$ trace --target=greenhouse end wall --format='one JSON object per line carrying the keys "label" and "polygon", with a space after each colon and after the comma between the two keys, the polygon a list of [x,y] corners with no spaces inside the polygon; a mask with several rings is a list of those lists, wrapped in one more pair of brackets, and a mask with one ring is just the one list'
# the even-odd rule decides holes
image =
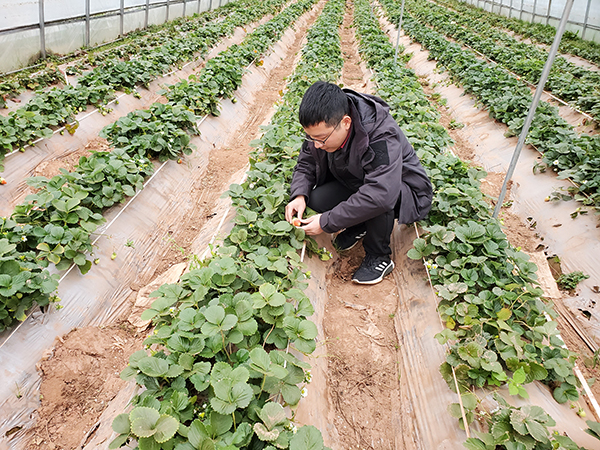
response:
{"label": "greenhouse end wall", "polygon": [[[526,21],[551,25],[557,28],[564,11],[566,0],[461,0],[462,2],[474,5],[487,11]],[[584,39],[600,43],[600,0],[575,0],[567,24],[567,30],[577,34]]]}
{"label": "greenhouse end wall", "polygon": [[0,0],[0,73],[5,73],[29,66],[41,57],[52,54],[68,54],[85,46],[94,47],[113,40],[132,31],[154,25],[159,25],[179,17],[188,16],[223,6],[234,0],[24,0],[17,2],[13,0]]}

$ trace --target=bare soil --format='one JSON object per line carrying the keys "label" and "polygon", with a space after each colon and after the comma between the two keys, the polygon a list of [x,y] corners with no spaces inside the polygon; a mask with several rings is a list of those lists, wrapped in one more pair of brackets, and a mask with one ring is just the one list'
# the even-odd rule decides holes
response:
{"label": "bare soil", "polygon": [[394,425],[392,412],[400,400],[399,379],[399,346],[393,320],[399,300],[397,288],[393,277],[388,277],[378,284],[371,286],[358,286],[349,281],[364,257],[364,251],[359,247],[340,257],[329,269],[327,278],[329,297],[325,310],[324,328],[327,341],[330,403],[334,410],[335,426],[340,439],[339,448],[384,449],[395,449],[399,431]]}
{"label": "bare soil", "polygon": [[88,143],[85,147],[76,149],[75,151],[62,155],[55,159],[44,161],[34,168],[33,172],[33,176],[43,176],[49,179],[56,175],[60,174],[60,169],[64,169],[70,172],[72,172],[78,164],[81,157],[86,156],[90,156],[92,152],[109,151],[112,149],[111,148],[106,140],[100,137],[96,137]]}
{"label": "bare soil", "polygon": [[127,366],[129,355],[142,348],[142,342],[145,336],[138,334],[130,327],[117,325],[108,327],[87,327],[74,330],[56,342],[38,366],[42,374],[42,383],[40,392],[41,406],[37,412],[36,426],[28,431],[30,438],[25,448],[33,450],[46,449],[70,449],[79,448],[87,432],[91,429],[106,406],[127,383],[119,378],[120,372]]}

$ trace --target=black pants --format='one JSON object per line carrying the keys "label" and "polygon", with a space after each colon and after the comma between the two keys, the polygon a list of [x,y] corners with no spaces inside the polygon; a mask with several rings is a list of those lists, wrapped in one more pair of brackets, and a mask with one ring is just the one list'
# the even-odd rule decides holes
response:
{"label": "black pants", "polygon": [[[363,241],[363,245],[365,252],[374,256],[378,256],[391,255],[390,240],[395,218],[395,210],[390,210],[363,223],[347,228],[350,232],[359,234],[366,231],[366,234]],[[321,213],[330,210],[340,203],[348,199],[354,192],[336,180],[334,181],[329,181],[322,185],[315,188],[311,193],[308,206],[314,210]]]}

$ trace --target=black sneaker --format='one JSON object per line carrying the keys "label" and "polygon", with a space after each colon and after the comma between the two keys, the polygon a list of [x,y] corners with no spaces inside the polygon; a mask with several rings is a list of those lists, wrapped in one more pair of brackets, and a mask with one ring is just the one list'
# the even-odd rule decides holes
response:
{"label": "black sneaker", "polygon": [[382,281],[384,277],[390,273],[394,269],[394,265],[389,256],[374,256],[367,254],[363,260],[360,266],[354,274],[352,280],[354,282],[360,284],[376,284]]}
{"label": "black sneaker", "polygon": [[352,227],[345,230],[338,234],[333,240],[333,244],[335,248],[339,251],[344,251],[352,249],[366,234],[365,228],[358,226],[360,227]]}

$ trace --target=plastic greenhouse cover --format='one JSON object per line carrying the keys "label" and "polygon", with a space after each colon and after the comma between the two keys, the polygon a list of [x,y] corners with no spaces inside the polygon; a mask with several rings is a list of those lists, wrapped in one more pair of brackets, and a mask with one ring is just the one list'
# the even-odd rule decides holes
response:
{"label": "plastic greenhouse cover", "polygon": [[0,34],[0,72],[7,72],[13,70],[18,67],[25,67],[29,65],[32,57],[39,55],[40,49],[40,35],[39,30],[35,29],[12,34]]}
{"label": "plastic greenhouse cover", "polygon": [[[85,22],[72,22],[55,25],[45,27],[45,36],[46,50],[49,54],[54,53],[61,55],[71,53],[76,50],[85,45]],[[94,24],[99,21],[94,20]]]}
{"label": "plastic greenhouse cover", "polygon": [[39,22],[39,0],[23,0],[16,2],[13,0],[0,0],[0,30],[6,30],[22,26],[38,24]]}

